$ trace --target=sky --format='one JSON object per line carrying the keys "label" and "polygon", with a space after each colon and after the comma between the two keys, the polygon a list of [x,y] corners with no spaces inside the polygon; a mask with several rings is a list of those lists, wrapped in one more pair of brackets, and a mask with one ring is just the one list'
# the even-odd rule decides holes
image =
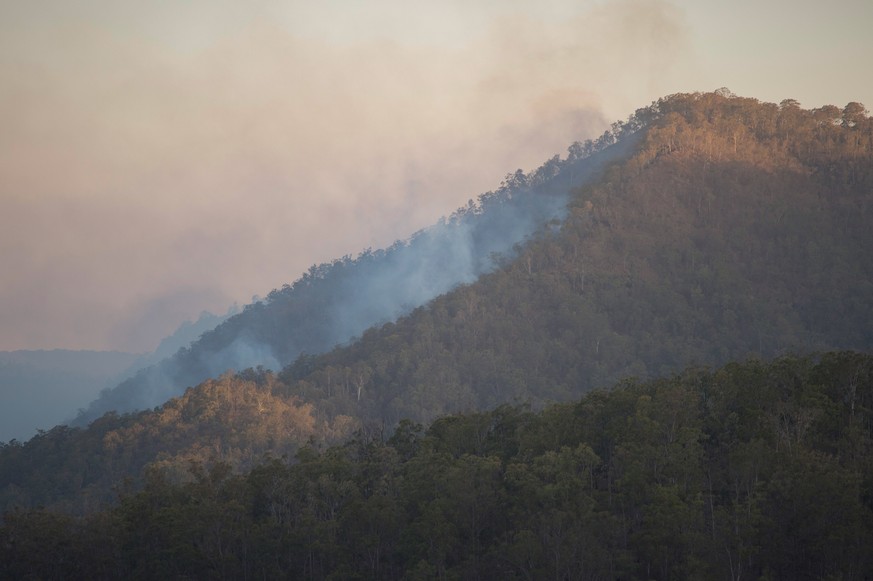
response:
{"label": "sky", "polygon": [[404,238],[500,183],[508,172],[533,169],[575,141],[598,136],[609,124],[667,94],[729,88],[736,94],[774,103],[791,97],[808,107],[859,101],[873,107],[873,2],[862,0],[809,1],[739,0],[394,0],[248,1],[0,0],[0,350],[61,348],[148,351],[183,322],[206,310],[219,313],[298,278],[311,265]]}

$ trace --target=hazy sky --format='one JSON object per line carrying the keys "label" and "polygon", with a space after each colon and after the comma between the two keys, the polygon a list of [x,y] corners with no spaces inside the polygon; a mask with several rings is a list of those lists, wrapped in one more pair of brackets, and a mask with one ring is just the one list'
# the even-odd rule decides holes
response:
{"label": "hazy sky", "polygon": [[869,1],[667,0],[463,0],[192,1],[0,0],[0,349],[71,348],[150,350],[182,321],[206,309],[218,312],[294,280],[310,265],[408,236],[480,193],[497,187],[505,174],[518,168],[529,170],[575,141],[595,136],[611,122],[668,93],[728,87],[738,94],[776,102],[791,97],[808,107],[859,101],[873,107],[873,3]]}

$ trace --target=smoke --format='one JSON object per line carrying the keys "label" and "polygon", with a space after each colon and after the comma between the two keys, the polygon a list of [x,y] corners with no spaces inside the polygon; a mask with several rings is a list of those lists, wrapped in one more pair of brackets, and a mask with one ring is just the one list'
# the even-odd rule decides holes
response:
{"label": "smoke", "polygon": [[351,272],[344,276],[341,283],[340,299],[332,303],[327,311],[332,336],[336,343],[342,343],[360,335],[366,329],[376,324],[391,321],[462,284],[470,283],[496,266],[494,256],[509,257],[513,249],[549,220],[564,218],[569,187],[565,187],[548,193],[542,189],[536,193],[526,188],[514,192],[515,200],[501,199],[499,205],[493,201],[484,208],[470,206],[450,220],[445,220],[416,234],[408,241],[396,243],[386,250],[362,256],[350,266]]}
{"label": "smoke", "polygon": [[0,288],[0,348],[68,346],[148,351],[181,321],[205,309],[215,312],[286,282],[308,265],[408,237],[517,167],[530,168],[575,140],[598,134],[615,116],[622,116],[671,88],[671,66],[681,59],[685,39],[681,15],[669,3],[657,0],[581,4],[564,2],[483,4],[372,2],[281,3],[153,3],[134,5],[91,1],[73,3],[45,1],[4,6],[0,28],[0,189],[5,212],[0,213],[0,268],[11,275]]}
{"label": "smoke", "polygon": [[[244,336],[235,338],[231,344],[217,352],[208,354],[205,359],[209,369],[207,377],[217,377],[221,372],[230,370],[235,371],[251,368],[262,367],[273,370],[279,370],[283,367],[276,358],[272,349],[269,345],[251,339]],[[159,398],[154,404],[162,403]]]}
{"label": "smoke", "polygon": [[588,158],[573,153],[564,161],[555,156],[529,175],[518,172],[509,175],[497,191],[488,192],[432,226],[383,250],[367,250],[354,259],[347,257],[311,267],[300,279],[245,307],[243,312],[229,319],[174,356],[148,368],[113,389],[104,391],[75,421],[79,426],[110,410],[125,411],[153,407],[180,393],[188,386],[230,370],[260,367],[278,370],[306,354],[314,356],[353,339],[374,325],[391,321],[459,285],[472,282],[515,254],[517,247],[551,221],[565,218],[569,190],[587,182],[612,160],[627,153],[636,139],[629,136]]}
{"label": "smoke", "polygon": [[135,359],[135,355],[115,352],[55,351],[32,351],[0,352],[0,401],[4,402],[0,410],[0,442],[15,440],[25,441],[35,435],[38,429],[48,429],[70,417],[71,412],[91,402],[102,387],[114,386],[119,373]]}

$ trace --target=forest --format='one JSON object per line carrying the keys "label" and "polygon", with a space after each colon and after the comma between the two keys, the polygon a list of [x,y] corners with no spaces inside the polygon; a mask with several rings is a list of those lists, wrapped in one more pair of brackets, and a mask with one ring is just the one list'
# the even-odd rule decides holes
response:
{"label": "forest", "polygon": [[109,411],[128,412],[151,408],[183,393],[185,388],[230,370],[261,366],[276,370],[295,361],[301,354],[320,354],[354,339],[371,326],[392,321],[463,283],[470,283],[498,266],[498,260],[515,256],[515,247],[549,220],[562,220],[566,214],[570,187],[590,182],[599,175],[605,165],[627,153],[634,140],[630,139],[615,144],[611,138],[576,149],[563,161],[557,155],[529,174],[519,170],[506,176],[498,189],[479,196],[437,223],[381,250],[366,249],[356,257],[347,256],[310,267],[299,279],[246,306],[243,311],[202,334],[199,338],[101,394],[72,423],[82,427]]}
{"label": "forest", "polygon": [[12,579],[245,579],[249,578],[364,579],[867,579],[873,569],[873,356],[834,351],[816,357],[781,357],[769,362],[733,363],[714,371],[692,368],[667,378],[648,381],[627,380],[609,390],[595,390],[576,402],[552,405],[537,413],[522,405],[442,417],[427,427],[405,420],[391,433],[360,430],[345,443],[322,450],[306,444],[293,457],[269,458],[242,474],[220,459],[190,463],[186,479],[178,480],[157,464],[148,468],[142,490],[119,489],[115,506],[80,518],[40,509],[7,512],[0,533],[0,577]]}
{"label": "forest", "polygon": [[[488,256],[488,267],[399,316],[361,327],[354,341],[294,355],[282,370],[247,369],[198,382],[149,410],[98,415],[86,426],[53,428],[28,441],[0,444],[1,577],[68,578],[481,578],[640,579],[663,578],[863,579],[873,577],[870,556],[873,477],[870,455],[873,324],[873,228],[873,121],[860,103],[806,110],[790,99],[774,105],[720,91],[667,96],[528,175],[511,173],[495,196],[472,205],[446,224],[485,223],[515,194],[525,191],[523,208],[552,204],[563,190],[564,211],[539,213],[544,222],[514,248]],[[402,248],[324,265],[225,322],[182,358],[239,325],[281,346],[283,336],[319,335],[324,296],[348,291],[346,275]]]}

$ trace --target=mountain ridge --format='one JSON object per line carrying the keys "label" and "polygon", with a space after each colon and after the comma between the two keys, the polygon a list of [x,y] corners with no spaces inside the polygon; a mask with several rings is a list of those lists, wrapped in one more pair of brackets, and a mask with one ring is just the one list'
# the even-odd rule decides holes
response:
{"label": "mountain ridge", "polygon": [[[337,443],[357,431],[389,430],[404,418],[426,423],[445,414],[493,408],[507,402],[529,402],[535,407],[576,398],[592,389],[617,383],[630,376],[664,378],[690,365],[715,366],[729,361],[837,349],[871,350],[873,340],[873,258],[864,250],[873,246],[866,219],[873,189],[873,122],[850,107],[805,111],[788,101],[778,106],[716,92],[669,96],[641,110],[602,139],[607,146],[624,135],[636,135],[633,150],[604,169],[599,179],[572,191],[565,220],[548,224],[490,273],[437,298],[393,322],[370,328],[355,342],[317,356],[301,356],[277,375],[254,369],[203,383],[155,410],[126,415],[105,415],[83,430],[61,428],[0,453],[0,495],[4,506],[50,503],[73,511],[112,500],[111,486],[124,476],[140,478],[149,464],[182,476],[189,463],[219,458],[238,468],[249,467],[265,454],[292,455],[307,442]],[[272,406],[290,415],[261,423]],[[84,471],[83,455],[92,459]]]}
{"label": "mountain ridge", "polygon": [[[628,131],[620,144],[610,132],[597,140],[571,146],[566,159],[555,156],[528,175],[519,170],[506,176],[499,189],[481,195],[448,217],[385,249],[363,251],[354,259],[348,256],[312,267],[295,282],[269,292],[264,299],[245,306],[243,310],[202,333],[197,340],[101,394],[72,424],[82,426],[107,411],[125,412],[153,407],[199,382],[232,369],[261,366],[279,370],[302,354],[322,353],[351,340],[373,325],[392,320],[461,283],[468,283],[495,267],[495,256],[512,256],[516,246],[548,220],[564,218],[568,187],[591,179],[612,159],[624,154],[634,141]],[[558,173],[567,174],[567,182],[555,183]]]}

